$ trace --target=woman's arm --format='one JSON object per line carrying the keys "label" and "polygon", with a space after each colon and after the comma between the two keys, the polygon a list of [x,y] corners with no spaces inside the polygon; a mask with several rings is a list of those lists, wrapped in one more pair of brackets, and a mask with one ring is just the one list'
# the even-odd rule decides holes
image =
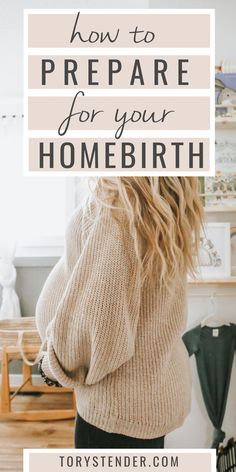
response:
{"label": "woman's arm", "polygon": [[103,209],[102,214],[95,222],[82,248],[81,252],[68,280],[65,290],[55,311],[55,315],[47,328],[47,355],[43,358],[42,369],[63,385],[72,388],[82,383],[94,384],[129,360],[133,356],[135,347],[135,338],[139,314],[139,302],[140,292],[138,284],[137,266],[132,243],[128,230],[124,231],[120,224],[111,215],[109,209]]}
{"label": "woman's arm", "polygon": [[44,340],[46,336],[46,330],[49,324],[55,316],[55,312],[57,308],[58,302],[62,297],[64,293],[73,270],[81,252],[82,243],[81,233],[83,222],[83,215],[84,211],[82,206],[73,213],[66,230],[65,239],[65,248],[62,256],[50,273],[45,283],[40,295],[37,303],[35,316],[36,320],[36,325],[42,340]]}

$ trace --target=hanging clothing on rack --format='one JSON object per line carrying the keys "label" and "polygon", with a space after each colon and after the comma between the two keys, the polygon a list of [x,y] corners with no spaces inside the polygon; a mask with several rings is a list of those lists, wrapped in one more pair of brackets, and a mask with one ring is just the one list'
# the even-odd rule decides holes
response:
{"label": "hanging clothing on rack", "polygon": [[207,409],[208,415],[214,427],[212,448],[217,448],[225,437],[225,432],[221,430],[225,412],[233,362],[234,354],[236,347],[236,324],[230,323],[230,324],[217,327],[202,326],[200,324],[183,335],[183,340],[190,356],[194,354],[196,359],[197,369],[199,377],[203,398]]}

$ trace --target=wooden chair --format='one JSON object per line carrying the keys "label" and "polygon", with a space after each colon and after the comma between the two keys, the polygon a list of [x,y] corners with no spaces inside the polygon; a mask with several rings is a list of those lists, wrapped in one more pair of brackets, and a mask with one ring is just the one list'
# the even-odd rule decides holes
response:
{"label": "wooden chair", "polygon": [[[76,406],[75,397],[72,389],[61,387],[50,387],[46,385],[34,385],[32,381],[32,367],[26,363],[22,356],[22,350],[15,341],[17,330],[23,325],[27,336],[25,337],[24,354],[27,359],[33,361],[38,353],[41,341],[37,332],[35,324],[35,319],[31,317],[14,320],[4,320],[0,322],[0,358],[2,379],[0,389],[0,420],[15,420],[34,421],[55,420],[70,419],[75,417],[76,413]],[[73,407],[69,409],[57,409],[37,410],[15,411],[12,408],[12,401],[19,392],[38,393],[73,393]],[[22,360],[22,369],[23,381],[20,386],[10,386],[10,362],[16,360]]]}

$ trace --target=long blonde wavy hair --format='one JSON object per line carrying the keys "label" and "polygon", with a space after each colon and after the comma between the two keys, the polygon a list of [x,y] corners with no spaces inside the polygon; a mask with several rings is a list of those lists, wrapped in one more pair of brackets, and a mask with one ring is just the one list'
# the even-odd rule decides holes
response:
{"label": "long blonde wavy hair", "polygon": [[158,270],[158,279],[161,285],[170,288],[177,277],[185,276],[188,271],[194,276],[200,240],[200,232],[203,221],[203,209],[200,196],[198,179],[194,177],[133,177],[119,177],[99,178],[96,183],[95,194],[99,201],[115,209],[121,209],[126,212],[129,220],[129,229],[133,239],[141,274],[142,282],[154,280]]}

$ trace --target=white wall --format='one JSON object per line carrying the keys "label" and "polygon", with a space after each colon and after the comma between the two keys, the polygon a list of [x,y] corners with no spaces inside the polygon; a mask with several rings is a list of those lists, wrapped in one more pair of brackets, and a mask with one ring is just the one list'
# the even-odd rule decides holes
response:
{"label": "white wall", "polygon": [[1,63],[0,86],[0,101],[2,97],[19,97],[23,96],[23,9],[26,8],[144,8],[148,7],[148,0],[68,0],[0,0],[0,53]]}
{"label": "white wall", "polygon": [[236,59],[236,53],[235,49],[236,39],[236,30],[235,26],[236,12],[236,0],[162,0],[149,0],[150,8],[175,8],[179,9],[184,8],[215,8],[216,24],[216,62],[218,63],[223,59]]}

